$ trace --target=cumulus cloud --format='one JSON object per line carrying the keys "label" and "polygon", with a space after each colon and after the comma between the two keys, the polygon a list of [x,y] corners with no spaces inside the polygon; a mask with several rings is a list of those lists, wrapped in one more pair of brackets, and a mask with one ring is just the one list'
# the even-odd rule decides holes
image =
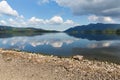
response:
{"label": "cumulus cloud", "polygon": [[45,24],[45,21],[43,19],[35,18],[37,17],[33,17],[28,20],[27,24],[32,25],[39,26],[41,24]]}
{"label": "cumulus cloud", "polygon": [[7,25],[16,27],[17,25],[19,27],[23,25],[21,25],[22,23],[23,22],[17,19],[9,18],[7,21],[6,19]]}
{"label": "cumulus cloud", "polygon": [[120,0],[108,0],[110,1],[104,0],[74,0],[74,2],[71,0],[55,0],[58,5],[70,8],[73,12],[75,15],[91,15],[92,13],[92,15],[107,16],[115,17],[120,16]]}
{"label": "cumulus cloud", "polygon": [[88,17],[89,21],[97,22],[104,23],[115,23],[115,21],[110,17],[108,17],[98,16],[93,15]]}
{"label": "cumulus cloud", "polygon": [[0,20],[0,24],[5,25],[7,24],[5,20]]}
{"label": "cumulus cloud", "polygon": [[58,25],[63,23],[63,18],[59,16],[55,16],[53,17],[48,21],[50,24],[54,24]]}
{"label": "cumulus cloud", "polygon": [[53,16],[52,18],[44,20],[45,19],[41,19],[39,18],[33,17],[28,20],[27,24],[36,25],[37,26],[38,24],[38,26],[42,24],[43,25],[76,25],[78,24],[71,20],[66,20],[65,22],[61,16]]}
{"label": "cumulus cloud", "polygon": [[8,2],[4,0],[0,2],[0,15],[2,15],[15,16],[15,17],[19,16],[18,12],[15,10],[11,8],[11,6],[7,3]]}
{"label": "cumulus cloud", "polygon": [[0,25],[7,25],[17,27],[34,27],[38,28],[42,26],[42,27],[45,26],[57,26],[55,27],[60,26],[75,26],[79,24],[73,21],[68,19],[69,20],[65,20],[60,16],[54,16],[49,19],[43,19],[35,17],[32,17],[28,19],[25,19],[22,15],[21,17],[13,18],[6,19],[4,20],[0,20]]}
{"label": "cumulus cloud", "polygon": [[[71,20],[67,20],[63,23],[66,25],[74,25],[76,23]],[[78,25],[79,25],[79,24],[78,23]]]}

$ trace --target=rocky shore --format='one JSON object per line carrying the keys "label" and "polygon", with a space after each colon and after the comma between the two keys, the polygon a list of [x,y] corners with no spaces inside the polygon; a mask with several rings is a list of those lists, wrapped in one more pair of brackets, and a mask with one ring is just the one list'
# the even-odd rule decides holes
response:
{"label": "rocky shore", "polygon": [[84,57],[82,56],[75,56],[71,58],[61,58],[53,56],[47,56],[38,54],[22,52],[13,51],[0,49],[0,79],[3,80],[120,80],[120,64],[118,64],[106,62],[99,61],[93,60],[84,59]]}

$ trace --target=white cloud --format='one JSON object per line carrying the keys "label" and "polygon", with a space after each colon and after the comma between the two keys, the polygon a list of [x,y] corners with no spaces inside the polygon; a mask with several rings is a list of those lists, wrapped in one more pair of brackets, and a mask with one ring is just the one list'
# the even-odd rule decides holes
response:
{"label": "white cloud", "polygon": [[63,24],[63,22],[64,22],[62,17],[58,16],[56,16],[52,17],[49,21],[48,20],[49,24],[53,24],[58,25]]}
{"label": "white cloud", "polygon": [[34,17],[30,18],[27,23],[29,26],[30,24],[33,25],[39,26],[42,25],[69,25],[74,26],[72,25],[76,25],[78,24],[71,20],[66,20],[65,22],[61,16],[53,16],[53,17],[49,19],[44,19],[46,20]]}
{"label": "white cloud", "polygon": [[33,25],[42,25],[40,24],[45,25],[49,24],[52,25],[62,25],[64,22],[62,17],[58,16],[54,16],[50,19],[46,19],[46,20],[34,17],[30,18],[27,23]]}
{"label": "white cloud", "polygon": [[19,16],[18,12],[15,10],[11,8],[11,6],[7,3],[8,2],[4,0],[0,2],[0,14],[2,15],[15,16],[15,17]]}
{"label": "white cloud", "polygon": [[6,21],[2,20],[0,20],[0,24],[2,25],[6,25],[7,24]]}
{"label": "white cloud", "polygon": [[18,17],[19,18],[10,18],[6,20],[7,25],[15,27],[23,27],[27,26],[27,25],[26,21],[22,18]]}
{"label": "white cloud", "polygon": [[18,25],[18,22],[15,20],[11,18],[9,19],[8,20],[8,24],[10,24],[10,26],[13,26],[16,25],[14,26]]}
{"label": "white cloud", "polygon": [[71,20],[67,20],[63,23],[66,25],[74,25],[75,23]]}
{"label": "white cloud", "polygon": [[98,16],[92,15],[93,16],[89,16],[88,19],[91,21],[96,21],[100,18]]}
{"label": "white cloud", "polygon": [[69,27],[79,25],[73,21],[68,19],[69,20],[65,20],[60,16],[53,16],[52,18],[48,19],[44,19],[33,17],[32,17],[28,19],[26,19],[22,16],[15,18],[10,18],[3,20],[0,21],[0,25],[7,25],[17,27],[30,27],[41,28],[41,27],[45,29],[46,26],[53,27],[49,29],[57,29],[59,27],[63,27],[66,28],[64,27],[68,28]]}
{"label": "white cloud", "polygon": [[35,18],[37,17],[33,17],[29,19],[27,23],[30,25],[30,24],[33,25],[39,26],[41,24],[45,24],[45,21],[43,19]]}
{"label": "white cloud", "polygon": [[115,21],[110,17],[108,17],[98,16],[93,15],[88,17],[89,21],[97,22],[102,23],[115,23],[117,21]]}

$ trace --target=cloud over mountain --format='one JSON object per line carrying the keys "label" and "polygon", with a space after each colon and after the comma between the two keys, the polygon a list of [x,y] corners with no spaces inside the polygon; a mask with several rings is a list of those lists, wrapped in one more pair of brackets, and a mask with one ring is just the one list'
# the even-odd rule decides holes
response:
{"label": "cloud over mountain", "polygon": [[107,17],[103,16],[105,17],[101,16],[92,15],[88,17],[89,22],[90,21],[103,23],[115,23],[115,22],[111,17]]}
{"label": "cloud over mountain", "polygon": [[58,5],[65,7],[66,7],[70,8],[75,15],[92,15],[105,16],[116,17],[120,16],[120,0],[108,0],[110,1],[106,0],[73,0],[75,1],[69,0],[55,0]]}

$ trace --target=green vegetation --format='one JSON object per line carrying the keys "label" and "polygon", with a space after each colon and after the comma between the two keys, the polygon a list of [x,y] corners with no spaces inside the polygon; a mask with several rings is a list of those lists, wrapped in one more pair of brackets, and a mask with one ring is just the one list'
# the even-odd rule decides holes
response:
{"label": "green vegetation", "polygon": [[34,28],[19,28],[7,26],[0,26],[0,32],[5,32],[3,33],[7,32],[5,33],[14,32],[56,32],[58,31],[46,30]]}
{"label": "green vegetation", "polygon": [[120,29],[115,29],[117,30],[113,29],[108,29],[104,30],[90,30],[78,31],[73,31],[69,33],[76,34],[80,33],[85,34],[115,34],[120,35]]}
{"label": "green vegetation", "polygon": [[18,28],[6,26],[0,26],[0,35],[4,35],[5,37],[5,35],[14,36],[27,36],[40,35],[46,33],[52,33],[57,32],[59,31],[46,30],[33,28]]}
{"label": "green vegetation", "polygon": [[64,32],[68,33],[77,34],[77,33],[86,34],[113,34],[114,35],[115,34],[120,35],[120,24],[105,24],[101,23],[98,23],[94,24],[90,24],[86,25],[78,26],[71,28],[68,29]]}

